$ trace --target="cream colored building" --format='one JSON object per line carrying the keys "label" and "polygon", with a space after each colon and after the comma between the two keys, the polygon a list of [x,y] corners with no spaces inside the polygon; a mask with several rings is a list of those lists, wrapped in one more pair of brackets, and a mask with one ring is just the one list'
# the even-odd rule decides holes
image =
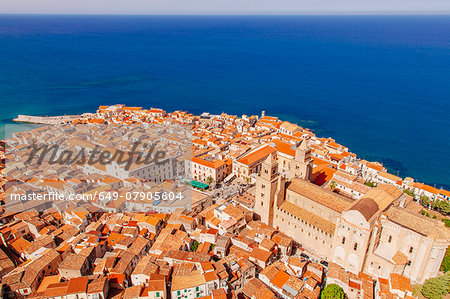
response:
{"label": "cream colored building", "polygon": [[307,140],[303,140],[296,144],[290,144],[280,140],[273,140],[273,143],[277,152],[278,168],[280,173],[283,173],[288,179],[295,177],[301,177],[307,180],[311,180],[311,176],[313,165],[313,161],[311,151],[312,150],[308,147]]}
{"label": "cream colored building", "polygon": [[275,157],[269,157],[262,163],[262,167],[256,183],[256,199],[254,212],[261,217],[261,221],[280,230],[301,244],[305,248],[325,258],[331,254],[332,244],[336,220],[345,209],[353,200],[324,189],[305,180],[311,177],[312,168],[310,158],[310,151],[304,140],[296,150],[295,168],[297,176],[288,182],[284,177],[278,175],[278,163]]}
{"label": "cream colored building", "polygon": [[261,164],[261,170],[256,180],[256,196],[254,212],[260,217],[262,222],[278,229],[315,254],[335,263],[347,270],[356,274],[363,272],[376,277],[388,278],[391,273],[397,273],[405,276],[415,283],[422,283],[428,278],[437,276],[446,249],[450,244],[450,229],[446,228],[443,223],[412,211],[404,206],[403,192],[393,185],[382,185],[370,190],[357,200],[345,197],[324,189],[309,182],[312,170],[309,166],[310,151],[305,142],[296,149],[295,164],[298,170],[290,180],[279,174],[277,158],[271,155]]}
{"label": "cream colored building", "polygon": [[267,159],[268,156],[274,156],[276,151],[275,149],[268,145],[263,145],[252,151],[244,154],[236,160],[233,161],[232,167],[232,171],[237,177],[242,179],[250,183],[254,183],[257,175],[261,170],[261,166],[263,161]]}

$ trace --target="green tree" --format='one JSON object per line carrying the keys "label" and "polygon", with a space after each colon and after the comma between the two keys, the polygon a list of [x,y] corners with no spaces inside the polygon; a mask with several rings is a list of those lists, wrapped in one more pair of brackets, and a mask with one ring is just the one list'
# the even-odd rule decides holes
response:
{"label": "green tree", "polygon": [[427,196],[423,195],[420,198],[420,203],[423,205],[421,206],[428,207],[430,203],[430,200]]}
{"label": "green tree", "polygon": [[415,195],[414,191],[407,189],[405,189],[404,192],[405,193],[408,195],[415,197]]}
{"label": "green tree", "polygon": [[206,179],[206,183],[209,185],[213,182],[213,178],[210,176],[209,175]]}
{"label": "green tree", "polygon": [[335,284],[329,284],[322,290],[321,295],[321,299],[343,299],[345,298],[345,294],[341,287]]}
{"label": "green tree", "polygon": [[444,257],[441,265],[440,270],[447,273],[448,272],[450,271],[450,246],[449,246],[446,251],[446,253]]}
{"label": "green tree", "polygon": [[194,240],[192,245],[191,247],[191,251],[195,252],[198,248],[199,244],[199,242],[195,240]]}
{"label": "green tree", "polygon": [[447,273],[439,277],[428,279],[424,284],[422,290],[422,295],[427,298],[430,299],[439,299],[443,298],[443,296],[449,293],[450,283],[450,272],[447,272]]}
{"label": "green tree", "polygon": [[368,181],[367,180],[364,184],[370,187],[375,187],[375,184],[372,182]]}
{"label": "green tree", "polygon": [[334,181],[332,181],[331,180],[330,185],[331,190],[334,190],[336,187],[336,182]]}
{"label": "green tree", "polygon": [[438,206],[437,206],[441,214],[446,215],[450,214],[450,203],[446,200],[441,200],[438,202]]}
{"label": "green tree", "polygon": [[436,210],[438,208],[439,202],[440,201],[434,200],[432,201],[431,201],[430,205],[432,210]]}
{"label": "green tree", "polygon": [[450,219],[442,219],[442,220],[445,224],[446,227],[450,227]]}

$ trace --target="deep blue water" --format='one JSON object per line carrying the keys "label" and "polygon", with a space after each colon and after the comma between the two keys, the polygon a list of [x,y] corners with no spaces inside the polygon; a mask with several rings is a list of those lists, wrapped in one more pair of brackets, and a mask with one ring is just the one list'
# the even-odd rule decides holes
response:
{"label": "deep blue water", "polygon": [[161,107],[169,111],[181,109],[197,114],[203,112],[239,114],[260,114],[262,110],[313,129],[319,136],[332,137],[365,159],[382,161],[392,172],[434,185],[450,186],[450,16],[132,16],[0,16],[0,121],[7,123],[18,114],[51,115],[95,111],[99,104],[120,104]]}

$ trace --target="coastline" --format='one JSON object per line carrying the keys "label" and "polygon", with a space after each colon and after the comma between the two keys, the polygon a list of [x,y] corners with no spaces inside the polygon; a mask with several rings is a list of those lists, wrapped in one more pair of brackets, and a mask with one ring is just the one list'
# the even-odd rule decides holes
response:
{"label": "coastline", "polygon": [[[95,117],[95,113],[86,112],[78,115],[45,116],[41,116],[19,115],[11,121],[15,124],[24,125],[29,127],[20,127],[24,129],[16,131],[18,132],[24,131],[44,125],[53,125],[67,123],[75,119],[84,118]],[[403,178],[408,177],[416,179],[413,175],[403,174],[408,171],[393,168],[392,164],[402,165],[401,161],[390,160],[386,162],[384,159],[368,159],[381,163],[385,167],[386,167],[389,173],[394,174]],[[308,120],[303,120],[299,123],[292,122],[298,125],[305,129],[315,133],[319,131],[319,137],[324,138],[333,138],[333,136],[320,136],[320,131],[302,126],[306,123],[312,124],[317,122]],[[423,183],[434,187],[438,189],[443,189],[450,190],[450,184],[421,181]],[[358,153],[355,153],[359,159],[367,159],[366,157],[371,155],[370,154],[366,155]],[[9,135],[16,132],[10,131]],[[286,119],[279,118],[284,122]],[[4,132],[3,136],[7,136]]]}
{"label": "coastline", "polygon": [[[47,115],[79,114],[85,111],[95,111],[100,104],[122,102],[130,106],[151,105],[169,110],[181,109],[199,114],[206,110],[216,114],[226,111],[231,114],[257,114],[264,109],[272,115],[286,114],[294,122],[314,130],[318,136],[332,136],[365,159],[389,164],[391,173],[415,177],[421,181],[441,185],[450,183],[450,161],[448,154],[450,135],[450,120],[445,112],[450,110],[448,76],[445,67],[449,63],[447,35],[450,21],[449,17],[410,17],[406,18],[364,17],[268,17],[248,18],[244,16],[231,18],[161,17],[104,17],[101,21],[95,16],[84,16],[82,22],[75,16],[44,18],[33,16],[12,16],[5,19],[1,27],[5,38],[0,41],[4,54],[0,77],[9,78],[0,82],[0,92],[4,101],[0,119],[9,120],[20,114]],[[300,120],[313,120],[313,124],[302,124]],[[41,53],[52,53],[42,58]],[[123,28],[124,20],[129,26]]]}

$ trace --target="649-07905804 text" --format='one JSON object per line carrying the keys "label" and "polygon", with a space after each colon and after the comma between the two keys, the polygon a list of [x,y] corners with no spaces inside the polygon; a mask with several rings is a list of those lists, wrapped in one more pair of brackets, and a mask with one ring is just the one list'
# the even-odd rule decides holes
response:
{"label": "649-07905804 text", "polygon": [[118,200],[125,199],[131,201],[136,201],[161,200],[165,201],[182,200],[184,197],[181,192],[173,192],[169,191],[159,192],[137,192],[139,191],[131,192],[113,192],[101,191],[103,192],[94,191],[96,192],[79,194],[74,193],[66,194],[54,192],[42,193],[15,194],[11,194],[11,200],[23,200],[52,201],[74,200],[79,201],[92,201],[96,200],[105,201]]}

